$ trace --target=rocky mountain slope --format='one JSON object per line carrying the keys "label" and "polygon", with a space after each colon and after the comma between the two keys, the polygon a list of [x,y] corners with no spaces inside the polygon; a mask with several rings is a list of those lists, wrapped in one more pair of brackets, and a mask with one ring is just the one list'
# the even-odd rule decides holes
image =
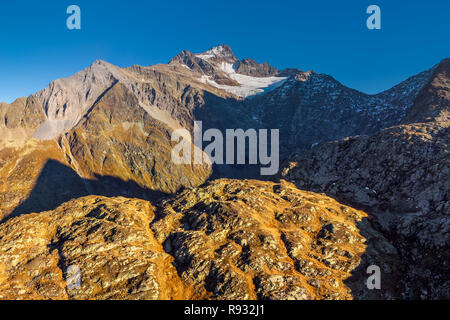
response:
{"label": "rocky mountain slope", "polygon": [[[303,152],[315,144],[359,134],[371,134],[402,121],[416,96],[428,82],[434,68],[413,77],[393,88],[377,95],[367,95],[344,86],[329,76],[308,71],[304,72],[297,69],[278,70],[265,63],[259,64],[250,59],[238,60],[227,45],[221,45],[200,54],[194,54],[186,50],[173,58],[169,64],[146,67],[135,66],[128,68],[119,68],[103,61],[98,61],[86,69],[69,78],[56,80],[43,90],[25,100],[21,99],[10,106],[3,103],[0,107],[0,128],[3,136],[23,136],[20,142],[32,138],[39,140],[50,140],[59,138],[81,124],[108,91],[118,83],[133,97],[133,108],[142,109],[152,118],[164,124],[171,130],[183,127],[192,131],[194,119],[203,121],[205,130],[209,128],[280,128],[282,157],[286,157],[295,151]],[[7,139],[1,139],[0,145],[4,145]],[[24,108],[25,103],[30,107]]]}
{"label": "rocky mountain slope", "polygon": [[450,247],[450,201],[449,197],[450,185],[450,100],[449,89],[450,59],[445,59],[435,70],[431,80],[422,90],[409,110],[403,124],[385,129],[371,136],[359,136],[327,143],[291,161],[284,169],[282,177],[296,182],[298,187],[307,190],[324,192],[343,201],[369,210],[377,216],[381,230],[388,234],[392,243],[401,250],[401,255],[410,265],[406,279],[405,297],[425,297],[429,298],[450,297],[450,287],[448,266]]}
{"label": "rocky mountain slope", "polygon": [[[180,126],[165,120],[163,112],[154,112],[142,105],[137,96],[131,90],[138,90],[126,80],[112,80],[113,76],[122,77],[116,67],[98,61],[92,66],[69,80],[59,80],[43,91],[27,99],[21,99],[10,105],[2,105],[0,114],[3,120],[0,130],[3,134],[0,142],[2,158],[0,192],[0,218],[26,208],[16,207],[33,193],[42,194],[42,199],[36,201],[48,203],[38,208],[55,209],[54,203],[60,204],[59,199],[66,199],[80,194],[126,195],[148,199],[160,193],[173,193],[183,187],[191,187],[202,183],[210,176],[211,170],[209,163],[198,165],[175,165],[171,160],[171,131]],[[72,184],[61,174],[52,174],[46,177],[41,176],[41,170],[52,165],[53,160],[61,164],[60,168],[69,167],[68,173],[78,182]],[[110,85],[101,95],[81,101],[92,92],[99,92]],[[54,189],[54,185],[65,186],[60,189]],[[111,71],[110,75],[105,75],[105,70]],[[47,183],[37,183],[43,179]],[[71,94],[76,91],[76,98]],[[91,106],[91,100],[95,100]]]}
{"label": "rocky mountain slope", "polygon": [[261,127],[280,128],[282,151],[285,155],[294,152],[303,152],[310,149],[314,145],[355,135],[375,133],[384,128],[400,123],[403,119],[419,92],[428,83],[434,68],[406,80],[400,84],[387,91],[374,95],[368,95],[346,87],[331,77],[326,75],[313,72],[300,72],[288,80],[279,87],[265,95],[257,96],[248,103],[253,115],[260,123]]}

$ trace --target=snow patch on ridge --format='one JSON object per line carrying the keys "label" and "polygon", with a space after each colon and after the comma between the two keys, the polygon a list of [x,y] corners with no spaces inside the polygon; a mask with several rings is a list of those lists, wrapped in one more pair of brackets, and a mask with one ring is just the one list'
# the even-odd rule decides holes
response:
{"label": "snow patch on ridge", "polygon": [[217,46],[201,54],[196,54],[195,56],[199,58],[207,60],[217,57],[221,57],[229,55],[227,53],[227,52],[226,48],[222,45]]}
{"label": "snow patch on ridge", "polygon": [[230,78],[234,80],[240,84],[239,86],[235,86],[221,85],[215,82],[211,77],[204,75],[200,78],[200,82],[208,84],[236,95],[240,97],[245,98],[257,95],[262,93],[271,91],[280,86],[285,82],[288,77],[279,77],[275,76],[269,77],[255,77],[239,74],[235,72],[235,68],[233,64],[225,62],[220,63],[220,69],[227,74]]}
{"label": "snow patch on ridge", "polygon": [[[202,75],[199,79],[200,82],[205,83],[233,94],[243,98],[249,97],[273,90],[283,84],[288,77],[279,77],[275,76],[269,77],[254,77],[236,73],[236,64],[238,61],[232,54],[228,46],[220,45],[200,54],[195,54],[196,57],[207,61],[218,71],[226,74],[231,79],[239,83],[239,86],[234,86],[219,84],[210,76],[206,75]],[[220,58],[219,61],[209,61],[214,58]]]}
{"label": "snow patch on ridge", "polygon": [[209,77],[204,75],[200,78],[200,82],[211,85],[215,87],[236,95],[240,97],[245,98],[253,96],[276,89],[280,86],[286,81],[287,77],[267,77],[263,78],[259,77],[254,77],[238,74],[231,74],[229,77],[238,82],[241,86],[234,86],[222,85],[218,84]]}
{"label": "snow patch on ridge", "polygon": [[220,65],[220,69],[224,72],[228,74],[232,74],[235,73],[235,66],[231,63],[226,62],[222,62]]}

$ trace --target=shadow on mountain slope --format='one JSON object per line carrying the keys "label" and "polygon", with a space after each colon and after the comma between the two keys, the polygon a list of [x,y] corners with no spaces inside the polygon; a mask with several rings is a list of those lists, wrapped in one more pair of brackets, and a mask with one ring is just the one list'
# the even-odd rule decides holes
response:
{"label": "shadow on mountain slope", "polygon": [[[397,299],[401,298],[404,291],[404,282],[405,266],[398,251],[392,244],[376,227],[370,216],[363,219],[356,224],[358,231],[366,240],[366,247],[364,252],[360,258],[360,263],[350,271],[351,276],[342,282],[350,289],[351,294],[355,300],[376,300]],[[373,285],[379,280],[379,287],[373,287],[369,288],[369,284]],[[378,276],[372,268],[379,268],[379,278]]]}
{"label": "shadow on mountain slope", "polygon": [[156,191],[141,187],[140,185],[133,181],[124,181],[117,177],[96,175],[96,179],[86,179],[81,177],[71,168],[55,160],[48,160],[41,171],[33,189],[26,200],[16,207],[12,213],[3,219],[0,224],[14,217],[35,212],[42,212],[56,209],[61,204],[76,198],[92,195],[96,195],[110,197],[115,197],[119,196],[154,201],[165,196],[163,192]]}

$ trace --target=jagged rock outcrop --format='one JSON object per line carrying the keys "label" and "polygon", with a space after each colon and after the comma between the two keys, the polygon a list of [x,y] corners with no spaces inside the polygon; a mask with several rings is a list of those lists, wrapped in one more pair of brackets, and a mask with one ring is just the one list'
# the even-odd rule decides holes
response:
{"label": "jagged rock outcrop", "polygon": [[258,77],[268,77],[277,75],[279,73],[277,69],[271,66],[266,62],[260,64],[253,60],[249,58],[248,58],[239,62],[238,66],[236,67],[236,71],[237,73],[249,76]]}
{"label": "jagged rock outcrop", "polygon": [[230,78],[228,74],[235,73],[252,77],[259,77],[261,78],[275,76],[280,72],[277,69],[271,66],[267,62],[259,63],[249,58],[239,60],[233,53],[231,49],[228,45],[220,45],[200,54],[194,54],[186,50],[175,56],[168,64],[171,65],[181,64],[189,68],[193,72],[211,77],[218,85],[224,85],[239,86],[239,82]]}
{"label": "jagged rock outcrop", "polygon": [[293,161],[284,169],[283,177],[296,182],[299,188],[325,192],[329,194],[379,211],[388,210],[398,214],[420,212],[448,212],[450,209],[448,201],[448,177],[450,173],[448,148],[449,144],[450,130],[448,123],[438,123],[434,124],[415,124],[398,126],[386,129],[371,137],[351,137],[340,141],[327,143],[323,146],[301,156]]}
{"label": "jagged rock outcrop", "polygon": [[220,85],[238,86],[240,84],[227,75],[226,70],[222,67],[228,64],[233,68],[238,61],[228,46],[219,46],[201,54],[197,55],[185,50],[173,58],[169,63],[169,65],[180,64],[186,67],[196,74],[202,76],[206,76],[212,79],[216,83]]}

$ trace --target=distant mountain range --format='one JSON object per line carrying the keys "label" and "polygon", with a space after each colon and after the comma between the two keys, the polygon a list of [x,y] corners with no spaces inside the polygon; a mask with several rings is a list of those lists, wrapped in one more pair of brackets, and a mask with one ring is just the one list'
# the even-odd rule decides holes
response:
{"label": "distant mountain range", "polygon": [[[103,61],[96,61],[91,66],[69,78],[56,80],[42,91],[9,104],[0,103],[0,220],[0,298],[126,298],[251,299],[449,298],[450,186],[449,126],[450,122],[450,59],[445,59],[431,68],[379,94],[369,95],[347,87],[327,75],[293,68],[282,70],[250,59],[238,60],[228,45],[220,45],[203,53],[195,54],[185,50],[165,64],[120,68]],[[257,166],[194,164],[176,165],[171,160],[171,132],[182,127],[193,132],[194,121],[203,121],[203,128],[279,129],[282,166],[279,174],[269,181],[258,174]],[[377,264],[383,271],[382,289],[372,291],[365,288],[366,266]],[[68,268],[75,264],[82,268],[83,286],[75,290],[69,288],[64,280]],[[103,262],[96,266],[88,265],[96,259]],[[138,260],[149,255],[144,265]]]}

